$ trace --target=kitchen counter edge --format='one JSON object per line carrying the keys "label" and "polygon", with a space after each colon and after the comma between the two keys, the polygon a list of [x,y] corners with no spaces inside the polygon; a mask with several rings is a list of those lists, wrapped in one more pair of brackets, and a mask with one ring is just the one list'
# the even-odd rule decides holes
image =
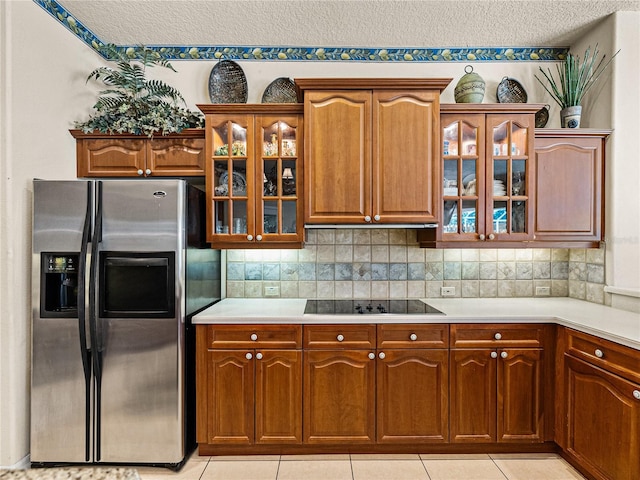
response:
{"label": "kitchen counter edge", "polygon": [[193,317],[193,324],[321,324],[440,323],[554,323],[640,350],[640,314],[580,300],[563,297],[544,299],[533,298],[485,299],[454,299],[426,298],[420,299],[444,313],[441,314],[377,315],[341,314],[332,315],[314,314],[304,314],[306,299],[274,299],[258,298],[254,299],[234,298],[224,299]]}

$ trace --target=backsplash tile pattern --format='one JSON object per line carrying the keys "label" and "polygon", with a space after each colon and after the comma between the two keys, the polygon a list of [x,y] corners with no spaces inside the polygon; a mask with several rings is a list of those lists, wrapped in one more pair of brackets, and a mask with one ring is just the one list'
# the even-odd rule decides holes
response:
{"label": "backsplash tile pattern", "polygon": [[604,249],[576,249],[422,249],[418,247],[415,230],[395,229],[308,229],[304,250],[231,250],[227,252],[227,297],[263,297],[265,286],[278,286],[281,297],[298,298],[375,298],[399,297],[418,298],[441,297],[441,286],[455,287],[456,297],[536,297],[536,287],[549,287],[551,296],[562,297],[568,296],[604,304]]}

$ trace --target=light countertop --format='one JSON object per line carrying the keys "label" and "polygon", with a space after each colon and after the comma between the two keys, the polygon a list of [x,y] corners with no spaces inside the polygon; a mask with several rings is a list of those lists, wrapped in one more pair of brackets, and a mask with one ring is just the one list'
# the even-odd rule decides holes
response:
{"label": "light countertop", "polygon": [[375,315],[343,314],[330,315],[322,314],[304,314],[306,299],[231,298],[223,300],[194,316],[193,324],[286,324],[393,323],[554,323],[578,330],[640,350],[640,314],[579,300],[563,297],[548,298],[483,298],[453,299],[427,298],[421,299],[444,314],[379,314]]}

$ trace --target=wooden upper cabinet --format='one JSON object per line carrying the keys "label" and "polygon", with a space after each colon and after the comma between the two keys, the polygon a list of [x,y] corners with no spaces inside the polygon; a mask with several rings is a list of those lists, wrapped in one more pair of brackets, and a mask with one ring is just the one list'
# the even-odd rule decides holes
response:
{"label": "wooden upper cabinet", "polygon": [[441,174],[438,181],[442,186],[441,202],[443,211],[441,227],[419,231],[419,243],[426,247],[501,247],[529,241],[533,238],[534,175],[533,170],[534,132],[535,114],[542,105],[524,104],[445,104],[441,106],[441,138],[438,156]]}
{"label": "wooden upper cabinet", "polygon": [[572,246],[597,247],[603,238],[603,190],[605,142],[610,131],[586,129],[537,129],[536,133],[535,148],[535,198],[534,237],[536,241],[570,242]]}
{"label": "wooden upper cabinet", "polygon": [[207,238],[213,248],[302,248],[304,233],[302,218],[303,212],[303,127],[302,104],[214,104],[197,106],[205,113],[206,148]]}
{"label": "wooden upper cabinet", "polygon": [[305,224],[392,224],[437,222],[440,216],[439,191],[435,182],[440,178],[439,164],[436,160],[439,150],[439,95],[451,79],[296,79],[297,88],[304,100],[305,132]]}
{"label": "wooden upper cabinet", "polygon": [[205,176],[205,146],[204,129],[187,129],[179,134],[161,135],[150,138],[144,136],[128,134],[106,134],[98,133],[86,134],[79,130],[69,131],[76,139],[77,161],[77,177],[168,177]]}

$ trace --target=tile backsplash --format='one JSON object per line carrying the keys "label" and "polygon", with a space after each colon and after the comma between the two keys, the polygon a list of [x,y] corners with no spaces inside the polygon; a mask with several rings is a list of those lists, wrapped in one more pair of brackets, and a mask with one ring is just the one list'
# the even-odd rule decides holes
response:
{"label": "tile backsplash", "polygon": [[424,249],[418,247],[415,230],[396,229],[309,229],[304,250],[228,250],[226,275],[227,297],[265,297],[267,287],[274,287],[276,296],[292,298],[426,298],[441,297],[441,287],[455,287],[455,297],[532,297],[540,294],[538,287],[547,287],[550,296],[577,298],[597,303],[605,303],[605,288],[604,249]]}

